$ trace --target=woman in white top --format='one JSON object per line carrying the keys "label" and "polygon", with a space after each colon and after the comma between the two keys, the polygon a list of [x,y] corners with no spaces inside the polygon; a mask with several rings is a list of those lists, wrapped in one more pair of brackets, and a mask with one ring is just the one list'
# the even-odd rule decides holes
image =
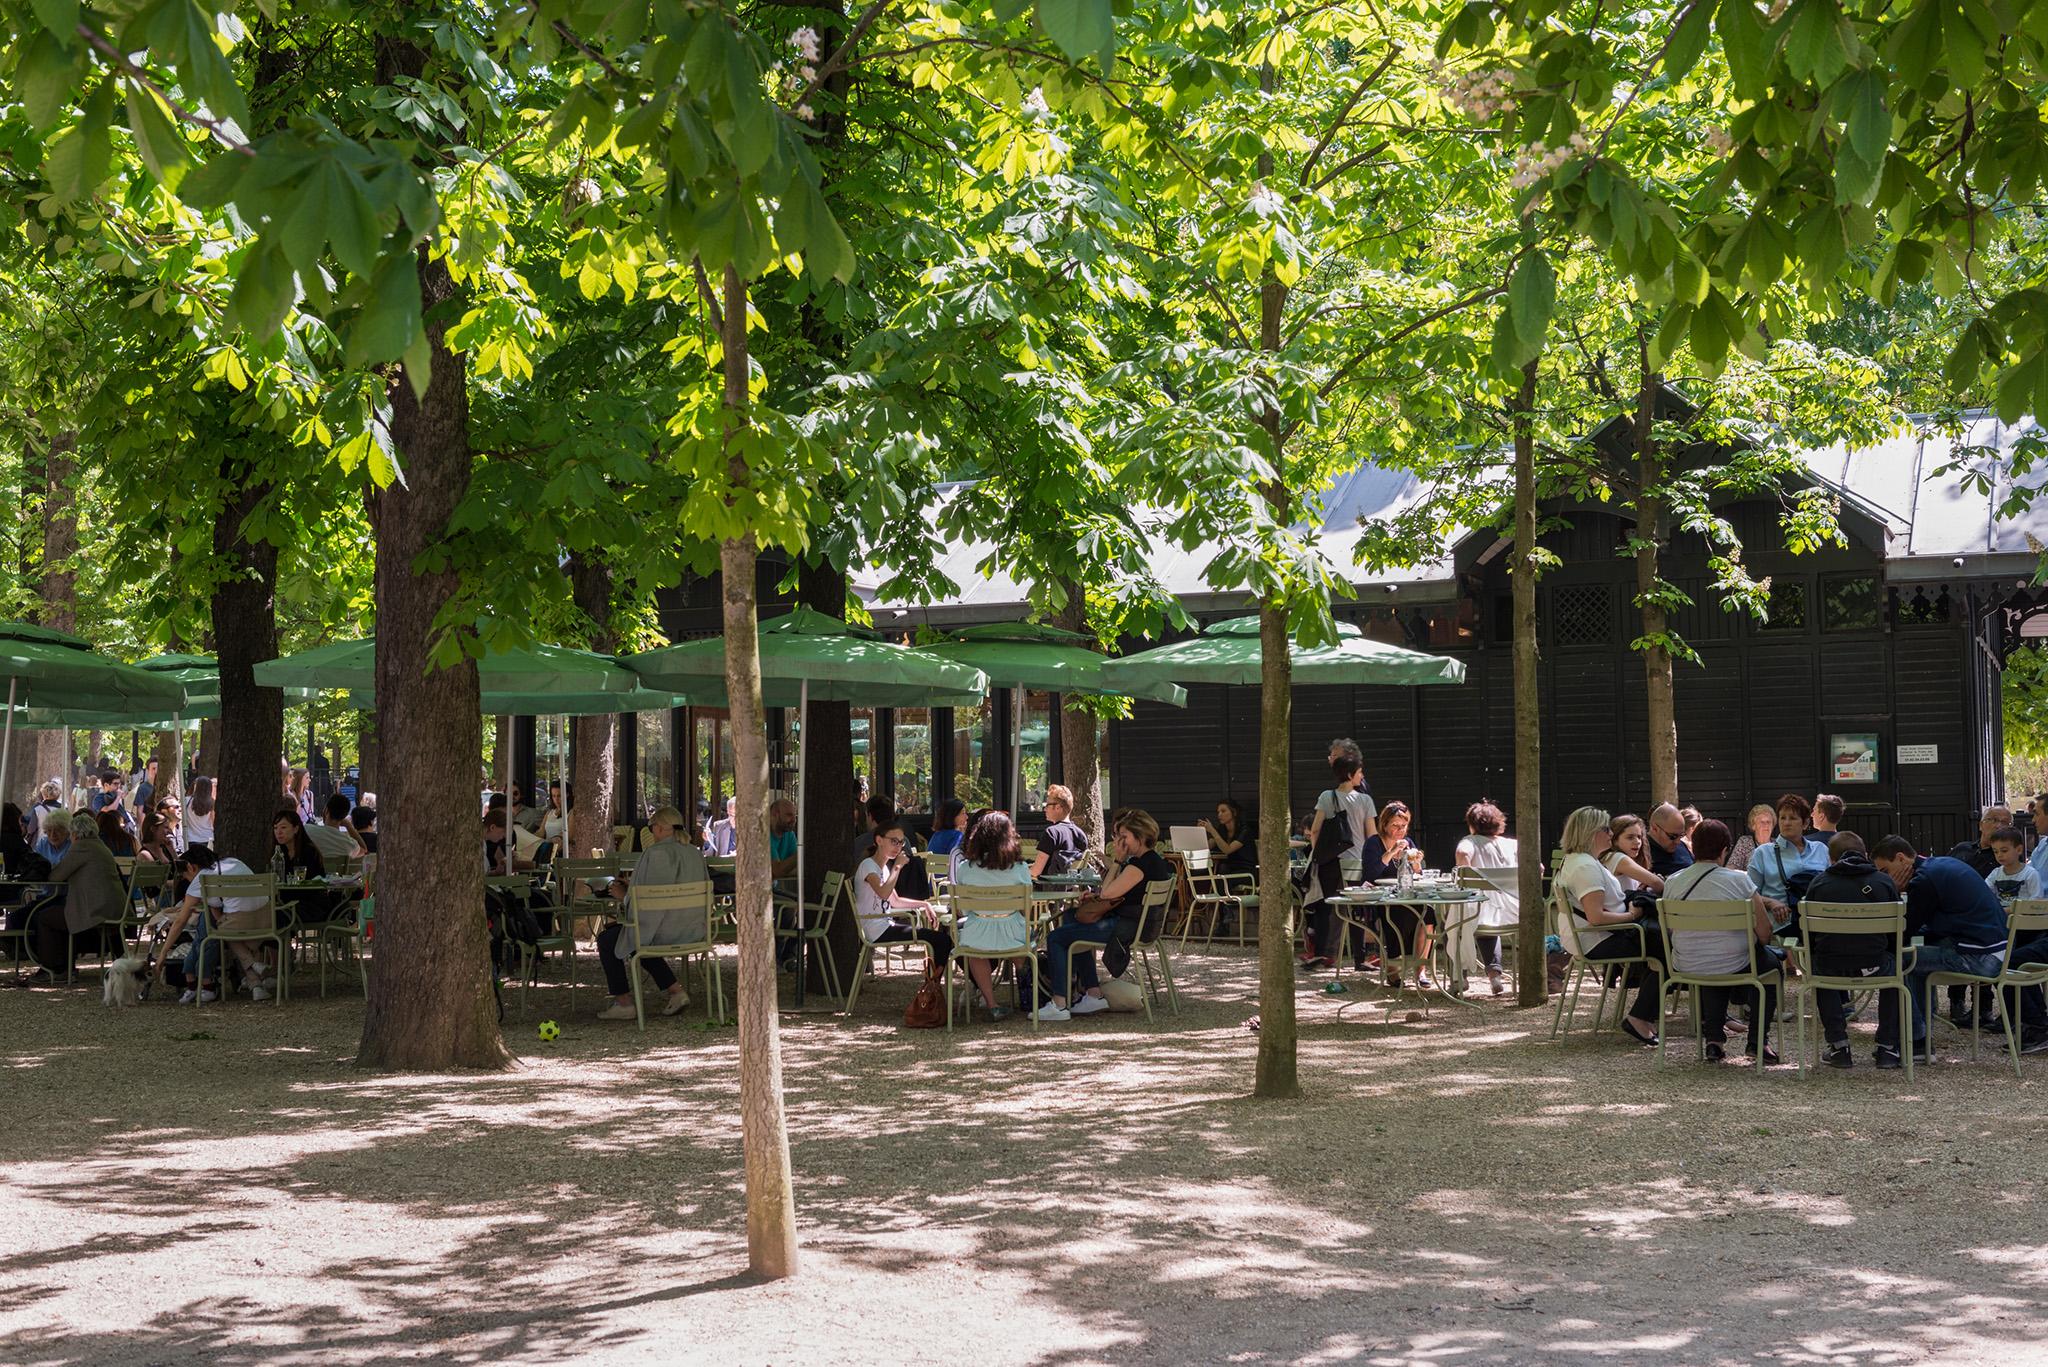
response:
{"label": "woman in white top", "polygon": [[[930,903],[898,895],[897,885],[908,864],[905,833],[901,823],[890,820],[876,830],[873,853],[859,864],[855,876],[855,917],[862,938],[870,944],[915,940],[930,945],[934,964],[943,973],[953,951],[952,937],[938,926]],[[908,911],[927,922],[920,926],[901,924],[890,913]]]}
{"label": "woman in white top", "polygon": [[1028,904],[1033,865],[1023,858],[1019,839],[1008,813],[997,810],[983,814],[956,848],[954,886],[1022,888],[1026,909],[1022,914],[1005,916],[956,915],[957,949],[966,957],[967,971],[980,993],[992,1019],[1002,1020],[1010,1011],[996,1005],[991,960],[972,956],[974,950],[1011,951],[1025,948],[1029,942]]}
{"label": "woman in white top", "polygon": [[1642,889],[1662,894],[1665,880],[1648,868],[1646,827],[1642,818],[1632,813],[1613,817],[1609,824],[1611,847],[1600,861],[1616,878],[1625,893]]}
{"label": "woman in white top", "polygon": [[[552,843],[558,852],[562,849],[567,829],[567,814],[565,809],[563,785],[557,781],[549,781],[549,802],[542,819],[542,836],[544,840]],[[573,786],[568,793],[568,805],[573,808]]]}
{"label": "woman in white top", "polygon": [[[1566,857],[1554,880],[1565,910],[1570,914],[1582,957],[1594,962],[1660,952],[1654,924],[1627,903],[1617,878],[1598,861],[1611,846],[1610,813],[1589,805],[1573,811],[1566,821],[1561,842]],[[1660,975],[1653,961],[1647,971],[1640,965],[1631,966],[1631,980],[1638,990],[1622,1029],[1641,1044],[1653,1047],[1657,1042],[1656,1024],[1660,1000]]]}
{"label": "woman in white top", "polygon": [[[1495,804],[1483,800],[1470,806],[1465,815],[1469,834],[1459,842],[1454,855],[1455,866],[1487,870],[1515,870],[1518,864],[1518,842],[1504,836],[1505,816]],[[1519,925],[1519,892],[1502,889],[1501,884],[1512,880],[1502,877],[1488,876],[1495,889],[1482,894],[1474,945],[1479,961],[1486,970],[1493,996],[1504,995],[1500,931]]]}
{"label": "woman in white top", "polygon": [[211,847],[215,828],[214,783],[211,777],[200,776],[195,779],[192,793],[184,814],[184,836],[186,845],[200,844]]}
{"label": "woman in white top", "polygon": [[[1746,874],[1726,866],[1733,839],[1725,823],[1706,819],[1694,830],[1694,864],[1670,876],[1665,892],[1665,904],[1686,900],[1748,903],[1751,909],[1751,933],[1707,931],[1673,933],[1674,968],[1702,974],[1746,974],[1752,970],[1752,935],[1759,946],[1754,966],[1768,973],[1778,961],[1769,946],[1774,930],[1768,907]],[[1767,979],[1761,1004],[1753,987],[1696,987],[1701,1032],[1710,1059],[1722,1059],[1728,1006],[1737,993],[1751,1009],[1751,1052],[1761,1047],[1763,1063],[1776,1064],[1779,1058],[1768,1046],[1769,1025],[1777,1013],[1778,988],[1774,977]]]}

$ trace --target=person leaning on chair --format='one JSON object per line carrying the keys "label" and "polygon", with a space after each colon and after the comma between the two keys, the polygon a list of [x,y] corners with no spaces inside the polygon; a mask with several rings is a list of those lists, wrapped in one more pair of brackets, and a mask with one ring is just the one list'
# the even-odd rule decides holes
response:
{"label": "person leaning on chair", "polygon": [[[1751,937],[1767,948],[1774,932],[1765,903],[1744,873],[1726,868],[1726,859],[1734,839],[1724,823],[1706,819],[1694,832],[1695,863],[1671,877],[1664,886],[1665,903],[1688,900],[1742,902],[1751,906],[1751,932],[1689,931],[1672,934],[1673,970],[1706,975],[1748,973],[1752,967]],[[1778,1055],[1767,1046],[1770,1023],[1776,1016],[1778,992],[1776,968],[1781,962],[1775,951],[1756,950],[1755,966],[1766,981],[1759,1004],[1755,987],[1698,986],[1696,1008],[1709,1059],[1722,1058],[1728,1007],[1737,995],[1750,1007],[1753,1026],[1749,1048],[1765,1065],[1778,1063]]]}
{"label": "person leaning on chair", "polygon": [[1590,805],[1573,811],[1566,821],[1560,843],[1566,857],[1555,879],[1577,928],[1583,955],[1590,962],[1647,955],[1650,965],[1631,965],[1631,979],[1638,989],[1622,1030],[1644,1046],[1656,1046],[1661,979],[1655,958],[1662,952],[1655,923],[1638,907],[1627,902],[1617,878],[1599,862],[1611,844],[1610,813]]}
{"label": "person leaning on chair", "polygon": [[[1835,904],[1887,904],[1899,901],[1898,890],[1890,878],[1870,861],[1863,840],[1852,832],[1838,832],[1829,840],[1830,865],[1810,883],[1805,900]],[[1886,936],[1826,935],[1807,939],[1814,972],[1825,977],[1889,976],[1894,967]],[[1822,1063],[1840,1070],[1852,1067],[1853,1061],[1847,1030],[1847,991],[1815,988],[1814,998],[1823,1034]],[[1898,1050],[1899,1002],[1895,991],[1878,993],[1879,1019],[1876,1062],[1879,1067],[1902,1067]]]}
{"label": "person leaning on chair", "polygon": [[[596,945],[612,1003],[597,1014],[600,1020],[636,1020],[627,961],[640,944],[691,944],[706,939],[707,928],[700,908],[639,912],[639,938],[636,942],[623,922],[611,919],[597,935]],[[653,814],[648,825],[653,840],[639,856],[631,873],[618,876],[606,889],[609,896],[623,901],[634,884],[647,888],[709,882],[709,871],[701,851],[681,838],[686,832],[682,813],[672,806],[664,806]],[[664,958],[643,958],[639,965],[667,995],[661,1014],[674,1016],[689,1005],[690,997]]]}
{"label": "person leaning on chair", "polygon": [[1906,895],[1908,935],[1925,938],[1907,978],[1913,1007],[1915,1062],[1930,1061],[1925,1004],[1926,979],[1935,972],[1957,972],[1986,977],[1998,975],[2008,946],[2005,911],[1996,893],[1972,867],[1955,858],[1919,856],[1909,841],[1896,835],[1882,838],[1872,849],[1873,861]]}

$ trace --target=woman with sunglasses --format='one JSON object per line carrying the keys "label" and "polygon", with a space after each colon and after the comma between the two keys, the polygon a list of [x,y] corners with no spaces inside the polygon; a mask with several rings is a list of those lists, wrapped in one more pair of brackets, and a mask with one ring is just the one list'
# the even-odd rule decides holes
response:
{"label": "woman with sunglasses", "polygon": [[[874,832],[874,851],[860,863],[855,876],[855,916],[862,937],[870,943],[917,940],[930,946],[934,963],[943,972],[953,950],[952,937],[934,924],[929,903],[899,895],[898,884],[908,864],[905,833],[900,821],[884,820]],[[897,922],[891,912],[915,912],[927,924],[914,926]]]}

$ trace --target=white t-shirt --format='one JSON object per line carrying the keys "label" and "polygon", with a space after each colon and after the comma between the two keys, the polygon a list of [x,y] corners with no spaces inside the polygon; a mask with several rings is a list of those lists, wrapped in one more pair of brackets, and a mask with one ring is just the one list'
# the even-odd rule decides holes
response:
{"label": "white t-shirt", "polygon": [[896,923],[889,914],[887,904],[868,881],[871,876],[881,883],[888,883],[888,874],[874,858],[862,860],[855,874],[855,914],[859,930],[865,940],[875,942]]}
{"label": "white t-shirt", "polygon": [[1620,850],[1612,850],[1600,859],[1603,866],[1614,872],[1617,880],[1624,892],[1638,890],[1644,886],[1639,880],[1618,873],[1618,865],[1626,856]]}
{"label": "white t-shirt", "polygon": [[2038,899],[2043,895],[2040,871],[2031,864],[2022,864],[2019,874],[2007,874],[2001,867],[1995,867],[1986,879],[1988,885],[2004,900]]}
{"label": "white t-shirt", "polygon": [[[958,945],[960,949],[1008,950],[1022,948],[1027,944],[1028,928],[1025,918],[1010,916],[986,917],[975,916],[956,919]],[[956,886],[977,887],[1031,887],[1030,862],[1021,861],[1004,869],[989,869],[967,861],[956,861],[956,874],[952,880]]]}
{"label": "white t-shirt", "polygon": [[323,862],[329,866],[329,872],[338,872],[338,860],[355,857],[356,849],[354,839],[344,830],[320,822],[309,824],[304,828],[306,836],[320,851]]}
{"label": "white t-shirt", "polygon": [[185,837],[188,844],[197,843],[211,844],[214,837],[214,814],[210,811],[202,816],[188,807],[184,814],[184,825]]}
{"label": "white t-shirt", "polygon": [[[1457,850],[1471,867],[1488,870],[1515,869],[1518,864],[1518,844],[1513,838],[1469,834],[1458,843]],[[1519,892],[1495,890],[1483,893],[1478,922],[1480,929],[1498,929],[1517,925],[1519,920]]]}
{"label": "white t-shirt", "polygon": [[201,873],[192,881],[188,895],[200,897],[224,916],[263,909],[265,902],[261,897],[222,897],[208,895],[207,888],[210,879],[216,875],[235,876],[250,876],[254,873],[244,862],[231,856],[219,858],[214,867]]}
{"label": "white t-shirt", "polygon": [[[1675,932],[1671,941],[1677,968],[1684,972],[1707,974],[1747,973],[1751,969],[1750,944],[1755,938],[1752,929],[1739,932],[1703,931]],[[1664,901],[1720,901],[1749,903],[1756,890],[1747,872],[1730,869],[1716,863],[1700,861],[1674,874],[1666,882]]]}
{"label": "white t-shirt", "polygon": [[1603,894],[1603,912],[1612,915],[1624,910],[1623,890],[1614,875],[1589,854],[1582,851],[1568,855],[1556,877],[1557,884],[1565,889],[1566,899],[1575,924],[1579,928],[1578,940],[1583,950],[1590,951],[1603,942],[1611,932],[1604,928],[1591,926],[1584,916],[1580,905],[1588,895],[1597,892]]}

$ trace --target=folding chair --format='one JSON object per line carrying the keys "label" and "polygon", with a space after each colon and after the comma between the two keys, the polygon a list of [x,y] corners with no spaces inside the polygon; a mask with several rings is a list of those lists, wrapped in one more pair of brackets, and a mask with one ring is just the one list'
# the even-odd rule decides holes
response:
{"label": "folding chair", "polygon": [[[835,871],[823,875],[819,901],[805,904],[804,926],[801,933],[806,961],[815,959],[819,962],[832,995],[844,1001],[845,995],[829,945],[831,931],[846,895],[846,875]],[[795,899],[777,899],[778,920],[783,911],[794,911]],[[796,935],[793,920],[790,924],[777,926],[777,935]]]}
{"label": "folding chair", "polygon": [[[1132,962],[1140,967],[1145,979],[1143,1000],[1148,1021],[1153,1021],[1152,998],[1156,994],[1154,958],[1158,980],[1165,984],[1165,997],[1171,1011],[1178,1017],[1180,1010],[1176,988],[1165,948],[1164,926],[1176,888],[1175,880],[1165,879],[1147,883],[1136,934],[1129,947]],[[1160,936],[1147,940],[1145,927],[1156,922],[1161,928]],[[1068,980],[1071,986],[1071,956]]]}
{"label": "folding chair", "polygon": [[[1563,945],[1571,958],[1565,989],[1559,993],[1551,1039],[1556,1040],[1567,1018],[1576,1020],[1579,998],[1587,975],[1592,974],[1600,979],[1601,992],[1593,1022],[1596,1033],[1605,1014],[1605,1002],[1617,981],[1622,987],[1617,1004],[1616,1029],[1626,1009],[1628,972],[1636,966],[1648,967],[1654,963],[1646,937],[1624,925],[1616,928],[1620,934],[1634,934],[1641,943],[1639,952],[1632,955],[1589,960],[1580,938],[1581,933],[1562,887],[1554,884],[1551,899]],[[1614,981],[1610,981],[1610,970],[1614,970]]]}
{"label": "folding chair", "polygon": [[1516,950],[1519,940],[1519,924],[1490,925],[1485,922],[1483,909],[1494,905],[1490,899],[1499,893],[1519,895],[1519,869],[1515,867],[1497,867],[1457,866],[1454,876],[1458,888],[1480,893],[1483,899],[1481,917],[1471,926],[1473,936],[1499,937],[1501,944],[1501,959],[1512,990],[1515,982],[1516,964]]}
{"label": "folding chair", "polygon": [[[218,1000],[225,1001],[230,994],[226,991],[227,944],[272,942],[277,945],[279,958],[273,999],[280,1007],[289,995],[290,961],[290,939],[297,925],[288,911],[281,911],[276,896],[276,877],[271,874],[232,875],[209,873],[203,875],[208,924],[207,939],[220,945],[217,967],[220,986]],[[219,929],[212,900],[260,898],[264,905],[254,910],[266,915],[270,926],[231,931]]]}
{"label": "folding chair", "polygon": [[[973,975],[967,973],[962,959],[968,957],[1029,963],[1031,976],[1032,1030],[1039,1029],[1035,1008],[1039,998],[1039,956],[1031,944],[1030,921],[1030,887],[1022,883],[1007,886],[955,885],[950,894],[955,920],[956,949],[946,984],[947,1030],[953,1029],[953,1001],[952,968],[957,966],[966,982],[964,1001],[967,1020],[972,1020]],[[1009,950],[970,949],[957,947],[966,937],[967,927],[975,921],[1012,921],[1022,930],[1023,945]]]}
{"label": "folding chair", "polygon": [[[1910,987],[1907,980],[1917,958],[1918,942],[1908,943],[1906,903],[1834,903],[1803,899],[1800,905],[1800,936],[1792,942],[1807,989],[1801,994],[1798,1015],[1798,1042],[1801,1073],[1806,1071],[1806,1012],[1817,990],[1837,990],[1852,993],[1892,990],[1899,992],[1901,1048],[1908,1084],[1912,1081],[1914,1065]],[[1815,940],[1832,935],[1887,938],[1890,942],[1889,951],[1894,970],[1890,975],[1850,976],[1821,974],[1814,965]],[[1816,1052],[1825,1043],[1816,1033]]]}
{"label": "folding chair", "polygon": [[[1751,987],[1756,991],[1758,1008],[1752,1023],[1752,1037],[1745,1045],[1756,1053],[1758,1076],[1764,1073],[1762,1050],[1770,1019],[1762,1010],[1769,977],[1783,977],[1775,961],[1766,969],[1760,944],[1755,937],[1755,909],[1750,901],[1673,899],[1659,899],[1659,918],[1664,968],[1659,995],[1659,1019],[1665,1015],[1664,998],[1677,988],[1687,988],[1691,996],[1691,1025],[1699,1056],[1705,1058],[1699,991],[1705,988]],[[1679,969],[1675,935],[1694,933],[1739,933],[1748,944],[1748,973],[1698,973]],[[1668,1029],[1658,1030],[1658,1066],[1665,1065]]]}
{"label": "folding chair", "polygon": [[[1935,972],[1928,975],[1926,1009],[1931,1031],[1935,1017],[1934,990],[1937,986],[1964,985],[1995,986],[2000,1008],[2000,1022],[2016,1074],[2020,1074],[2019,1036],[2016,1021],[2019,990],[2048,984],[2048,965],[2030,965],[2015,969],[2002,961],[1999,974],[1988,976],[1951,972]],[[2009,934],[2007,961],[2019,932],[2048,931],[2048,900],[2028,899],[2012,903],[2008,910]],[[1972,1013],[1972,1061],[1980,1056],[1982,1011]]]}
{"label": "folding chair", "polygon": [[[632,989],[639,1028],[645,1030],[644,985],[638,968],[643,959],[676,957],[684,960],[685,976],[688,957],[700,956],[708,1011],[713,1021],[722,1025],[725,1017],[721,973],[717,960],[711,883],[707,882],[630,887],[620,919],[626,931],[632,934],[635,948],[624,960]],[[642,915],[693,911],[700,913],[704,933],[696,940],[658,943],[642,943],[639,922]]]}

